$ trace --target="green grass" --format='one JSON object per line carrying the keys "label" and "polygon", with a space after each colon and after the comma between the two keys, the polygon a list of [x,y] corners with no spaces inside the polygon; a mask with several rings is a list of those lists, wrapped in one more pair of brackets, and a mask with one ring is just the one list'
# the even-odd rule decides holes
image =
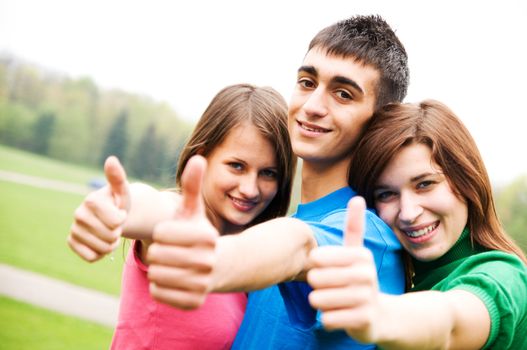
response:
{"label": "green grass", "polygon": [[108,349],[111,342],[113,330],[96,324],[79,320],[73,317],[66,316],[0,296],[0,348],[4,350],[67,350],[74,349],[79,350]]}
{"label": "green grass", "polygon": [[66,163],[2,145],[0,145],[0,169],[15,172],[23,173],[29,175],[42,177],[55,180],[66,181],[84,185],[91,179],[95,177],[100,178],[104,176],[102,168],[99,170]]}
{"label": "green grass", "polygon": [[[122,247],[115,252],[113,262],[108,257],[91,265],[78,257],[68,248],[66,241],[75,208],[82,202],[84,196],[35,187],[0,180],[0,262],[60,279],[71,283],[116,295],[119,294],[121,275],[124,258]],[[0,296],[0,349],[109,349],[113,330],[109,328],[35,307]],[[92,177],[103,175],[99,172],[9,148],[0,145],[0,169],[36,176],[80,184],[85,184]]]}
{"label": "green grass", "polygon": [[115,258],[112,262],[108,257],[98,262],[90,264],[82,260],[73,253],[66,244],[66,240],[73,217],[74,210],[82,200],[83,196],[44,189],[8,182],[0,181],[0,254],[0,261],[5,263],[60,279],[83,286],[118,295],[120,287],[120,278],[124,258],[121,246],[114,254]]}
{"label": "green grass", "polygon": [[[115,252],[113,262],[108,257],[91,265],[75,255],[65,243],[73,217],[74,209],[84,200],[82,195],[70,194],[48,189],[44,189],[0,180],[0,262],[43,274],[82,286],[117,295],[120,290],[120,279],[124,257],[122,246]],[[85,168],[0,145],[0,169],[79,184],[85,184],[91,178],[104,175],[92,169]]]}

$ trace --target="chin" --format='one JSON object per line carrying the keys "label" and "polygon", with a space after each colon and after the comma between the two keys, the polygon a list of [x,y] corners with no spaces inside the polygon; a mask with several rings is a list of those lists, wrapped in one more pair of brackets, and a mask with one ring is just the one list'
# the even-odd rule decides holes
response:
{"label": "chin", "polygon": [[233,217],[229,218],[230,223],[237,226],[246,226],[250,224],[256,217],[250,216],[252,217]]}
{"label": "chin", "polygon": [[424,262],[428,262],[433,261],[441,257],[445,253],[426,252],[427,253],[417,252],[413,252],[415,253],[410,253],[414,258],[420,261]]}

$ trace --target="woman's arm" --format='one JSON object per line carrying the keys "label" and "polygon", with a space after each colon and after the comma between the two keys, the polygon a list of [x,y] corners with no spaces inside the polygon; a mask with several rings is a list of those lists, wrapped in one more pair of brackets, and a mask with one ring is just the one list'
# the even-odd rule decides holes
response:
{"label": "woman's arm", "polygon": [[[455,290],[445,292],[429,291],[410,293],[399,296],[381,295],[379,322],[379,333],[375,343],[385,349],[481,349],[487,341],[490,331],[490,316],[483,302],[475,294],[462,290]],[[353,332],[347,332],[353,336]]]}
{"label": "woman's arm", "polygon": [[355,201],[349,205],[348,218],[344,241],[347,245],[340,247],[323,247],[314,249],[310,256],[313,267],[308,274],[308,281],[314,289],[309,298],[311,305],[323,311],[322,322],[329,329],[343,329],[356,340],[367,343],[374,343],[385,349],[479,349],[485,344],[490,332],[490,316],[483,302],[475,295],[467,291],[459,290],[444,292],[431,291],[410,293],[398,296],[384,294],[379,291],[376,270],[371,252],[362,245],[364,205]]}
{"label": "woman's arm", "polygon": [[221,237],[218,243],[216,251],[217,257],[217,263],[213,271],[213,291],[249,291],[264,288],[281,282],[293,280],[305,280],[309,265],[308,254],[317,244],[311,229],[306,223],[294,218],[277,218],[252,227],[237,235]]}
{"label": "woman's arm", "polygon": [[282,281],[304,278],[308,267],[308,253],[316,244],[313,233],[308,225],[297,219],[287,218],[276,219],[254,226],[239,234],[219,237],[217,230],[213,227],[207,218],[200,193],[201,179],[205,164],[200,160],[190,159],[182,178],[183,191],[180,212],[174,219],[158,224],[154,231],[154,242],[148,249],[148,260],[150,264],[148,275],[151,282],[150,291],[153,297],[162,302],[184,309],[198,308],[204,301],[207,293],[214,291],[245,291],[259,289]]}
{"label": "woman's arm", "polygon": [[174,192],[168,191],[160,191],[148,185],[140,183],[129,184],[129,211],[125,222],[123,228],[122,236],[131,239],[152,240],[153,231],[156,224],[162,221],[171,219],[173,217],[180,200],[180,195]]}
{"label": "woman's arm", "polygon": [[109,157],[105,163],[104,170],[108,185],[89,194],[75,211],[74,218],[67,241],[71,249],[82,258],[91,262],[98,260],[115,249],[121,236],[148,241],[152,236],[153,228],[157,222],[171,217],[175,211],[178,199],[176,193],[160,192],[149,186],[141,184],[129,185],[124,170],[116,157]]}
{"label": "woman's arm", "polygon": [[150,289],[152,296],[157,300],[182,309],[193,309],[202,305],[207,294],[212,292],[249,291],[263,288],[284,281],[304,278],[308,267],[308,253],[317,244],[308,225],[298,220],[289,218],[275,219],[255,226],[239,234],[218,237],[218,233],[203,216],[203,221],[195,219],[186,221],[181,219],[164,222],[157,226],[154,233],[154,242],[149,248],[147,256],[149,264],[148,278],[152,283]]}

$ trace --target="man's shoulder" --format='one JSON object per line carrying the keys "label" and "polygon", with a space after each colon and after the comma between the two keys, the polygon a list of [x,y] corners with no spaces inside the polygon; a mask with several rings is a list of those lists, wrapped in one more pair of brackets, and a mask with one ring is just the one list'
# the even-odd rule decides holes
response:
{"label": "man's shoulder", "polygon": [[365,218],[366,230],[376,230],[382,232],[392,232],[391,228],[379,217],[373,209],[367,209],[366,211]]}

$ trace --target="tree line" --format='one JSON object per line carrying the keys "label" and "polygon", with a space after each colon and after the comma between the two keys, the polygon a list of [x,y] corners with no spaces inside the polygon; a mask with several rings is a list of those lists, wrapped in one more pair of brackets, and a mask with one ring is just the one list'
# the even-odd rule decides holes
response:
{"label": "tree line", "polygon": [[23,61],[13,56],[2,54],[0,58],[0,143],[37,153],[68,162],[96,167],[100,167],[108,155],[114,154],[119,157],[131,176],[144,180],[172,186],[179,152],[188,137],[193,126],[187,122],[182,121],[168,104],[156,101],[149,97],[118,90],[102,90],[89,78],[73,78]]}
{"label": "tree line", "polygon": [[527,253],[527,175],[521,175],[507,185],[496,190],[496,205],[499,216],[506,230],[515,240],[520,246],[525,253]]}

